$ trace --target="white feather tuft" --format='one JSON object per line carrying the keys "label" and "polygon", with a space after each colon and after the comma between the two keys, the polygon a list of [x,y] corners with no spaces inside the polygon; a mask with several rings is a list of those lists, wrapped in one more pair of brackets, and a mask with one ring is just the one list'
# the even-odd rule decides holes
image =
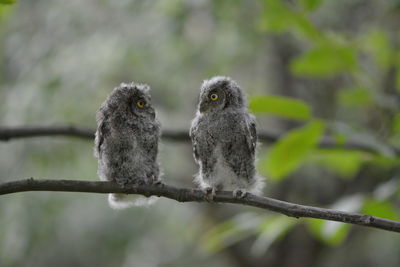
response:
{"label": "white feather tuft", "polygon": [[108,199],[110,207],[114,209],[124,209],[132,207],[147,206],[149,206],[155,203],[159,198],[154,196],[147,198],[147,197],[128,194],[109,194]]}

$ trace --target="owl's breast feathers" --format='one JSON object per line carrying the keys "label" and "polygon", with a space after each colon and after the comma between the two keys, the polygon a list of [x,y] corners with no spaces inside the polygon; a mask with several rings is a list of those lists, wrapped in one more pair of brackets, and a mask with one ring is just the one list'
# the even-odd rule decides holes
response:
{"label": "owl's breast feathers", "polygon": [[257,139],[256,124],[253,116],[244,111],[231,111],[229,112],[225,112],[211,113],[199,116],[193,121],[190,134],[192,139],[194,150],[195,158],[198,158],[199,150],[206,149],[213,152],[219,147],[226,152],[235,153],[239,153],[243,152],[242,149],[246,149],[246,152],[252,156],[255,154]]}
{"label": "owl's breast feathers", "polygon": [[144,138],[143,142],[140,142],[142,145],[145,152],[148,153],[147,155],[152,158],[156,156],[157,155],[158,147],[159,133],[159,129],[152,129],[152,134],[144,135]]}
{"label": "owl's breast feathers", "polygon": [[118,153],[125,154],[131,154],[133,149],[137,154],[140,150],[145,153],[157,154],[158,146],[158,141],[160,133],[160,124],[156,121],[141,125],[137,125],[135,122],[126,127],[112,127],[112,124],[106,120],[100,122],[96,132],[95,149],[96,155],[100,160],[105,153],[107,153],[109,158]]}

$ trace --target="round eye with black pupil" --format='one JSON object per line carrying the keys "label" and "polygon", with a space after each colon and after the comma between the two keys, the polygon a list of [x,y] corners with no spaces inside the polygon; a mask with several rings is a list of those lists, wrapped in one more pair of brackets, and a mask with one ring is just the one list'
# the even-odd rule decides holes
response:
{"label": "round eye with black pupil", "polygon": [[210,95],[210,99],[213,101],[216,101],[218,99],[218,95],[215,93],[214,93]]}
{"label": "round eye with black pupil", "polygon": [[136,106],[139,108],[143,108],[145,105],[146,104],[144,100],[139,100],[136,102]]}

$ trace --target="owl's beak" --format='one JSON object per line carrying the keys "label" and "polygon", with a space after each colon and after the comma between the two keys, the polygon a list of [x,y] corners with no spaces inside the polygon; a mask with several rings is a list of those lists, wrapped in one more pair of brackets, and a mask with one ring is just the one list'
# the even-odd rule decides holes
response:
{"label": "owl's beak", "polygon": [[206,102],[201,102],[199,108],[200,113],[203,113],[207,111],[209,107],[209,104]]}
{"label": "owl's beak", "polygon": [[156,115],[155,111],[152,109],[150,110],[150,114],[153,120],[154,118],[155,120]]}

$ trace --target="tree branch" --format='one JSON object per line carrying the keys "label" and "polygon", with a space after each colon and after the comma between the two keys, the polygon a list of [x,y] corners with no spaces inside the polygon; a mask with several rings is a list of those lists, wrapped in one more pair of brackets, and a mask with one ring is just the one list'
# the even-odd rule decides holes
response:
{"label": "tree branch", "polygon": [[[102,193],[117,193],[138,194],[146,196],[157,196],[172,199],[181,202],[205,202],[205,195],[201,190],[195,189],[177,188],[169,185],[153,186],[139,185],[128,188],[124,188],[112,182],[94,181],[64,180],[35,180],[32,178],[29,179],[0,183],[0,195],[29,191],[52,191],[75,192]],[[304,217],[315,218],[365,226],[396,232],[400,232],[400,222],[367,215],[322,208],[308,206],[291,203],[266,197],[260,197],[250,194],[240,199],[233,197],[232,192],[222,191],[215,195],[214,202],[239,204],[274,211],[288,216],[297,218]]]}
{"label": "tree branch", "polygon": [[[92,140],[94,136],[95,129],[83,128],[71,125],[69,126],[32,126],[10,127],[0,127],[0,141],[8,141],[13,139],[50,136],[65,136],[74,137]],[[338,145],[333,138],[327,137],[323,137],[319,145],[322,148],[339,148],[351,150],[359,150],[374,153],[379,153],[376,147],[370,144],[353,141]],[[190,142],[189,134],[185,131],[163,131],[162,138],[170,141],[185,142]],[[258,134],[259,141],[267,143],[277,142],[284,133],[278,134],[263,132]],[[392,149],[395,154],[400,155],[400,150],[392,147]]]}

